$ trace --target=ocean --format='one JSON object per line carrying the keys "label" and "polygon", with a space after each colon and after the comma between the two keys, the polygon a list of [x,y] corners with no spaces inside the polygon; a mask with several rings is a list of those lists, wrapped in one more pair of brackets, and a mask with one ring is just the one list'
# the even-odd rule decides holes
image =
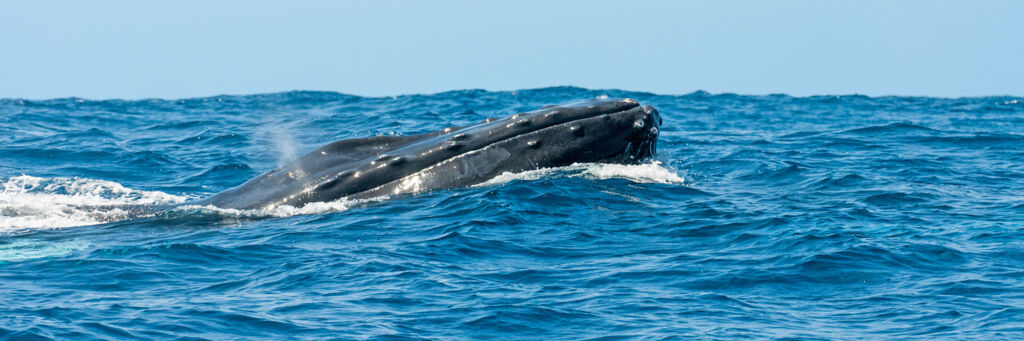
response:
{"label": "ocean", "polygon": [[[460,90],[428,95],[373,97],[308,91],[182,99],[98,100],[67,98],[46,100],[0,99],[0,339],[601,339],[1024,339],[1024,97],[958,98],[709,94],[660,95],[640,92],[556,87],[515,91]],[[111,206],[183,203],[229,189],[328,142],[351,137],[414,134],[584,99],[630,97],[658,109],[664,118],[656,156],[637,165],[583,164],[504,175],[478,186],[372,200],[344,200],[268,210],[232,210],[187,206],[139,218]]]}

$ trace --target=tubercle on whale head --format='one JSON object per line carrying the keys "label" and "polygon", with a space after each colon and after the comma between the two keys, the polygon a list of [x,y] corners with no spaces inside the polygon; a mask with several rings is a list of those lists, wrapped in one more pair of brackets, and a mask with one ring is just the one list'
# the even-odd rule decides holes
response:
{"label": "tubercle on whale head", "polygon": [[[404,149],[417,149],[421,144],[431,145],[447,151],[446,155],[454,155],[474,150],[492,142],[498,141],[563,123],[583,119],[628,111],[639,107],[639,103],[632,99],[593,99],[564,105],[546,106],[532,111],[522,112],[499,119],[489,118],[481,122],[467,126],[442,129],[435,138],[406,146]],[[376,164],[385,160],[373,160],[370,164]],[[410,154],[422,154],[421,150]],[[393,151],[400,154],[404,151]]]}
{"label": "tubercle on whale head", "polygon": [[518,113],[505,118],[502,120],[512,121],[518,124],[524,124],[523,120],[528,120],[539,125],[544,125],[550,121],[567,121],[625,111],[639,106],[639,103],[634,99],[625,98],[627,99],[592,99],[561,105],[550,105],[531,111]]}
{"label": "tubercle on whale head", "polygon": [[[607,141],[611,143],[597,148],[619,150],[618,156],[602,159],[611,162],[634,162],[654,155],[662,119],[659,112],[651,106],[641,105],[636,99],[597,99],[556,106],[546,106],[536,110],[508,116],[495,121],[489,120],[450,133],[447,138],[453,148],[460,148],[464,143],[477,144],[482,140],[496,141],[547,129],[554,126],[566,126],[572,139],[591,140],[590,134],[595,133],[594,138],[612,139],[619,142]],[[534,149],[541,148],[541,140],[524,141],[525,144]],[[482,147],[482,145],[467,149],[458,149],[458,152],[463,152]],[[562,138],[549,136],[545,140]],[[474,137],[466,140],[466,135]],[[548,145],[555,147],[557,143]]]}

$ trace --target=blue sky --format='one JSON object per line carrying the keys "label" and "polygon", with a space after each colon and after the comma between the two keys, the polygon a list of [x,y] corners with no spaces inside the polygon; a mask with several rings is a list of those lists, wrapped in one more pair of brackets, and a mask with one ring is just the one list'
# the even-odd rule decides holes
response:
{"label": "blue sky", "polygon": [[622,1],[519,1],[511,2],[331,1],[0,1],[0,97],[173,98],[302,90],[323,90],[374,96],[426,93],[473,88],[507,90],[562,85],[682,94],[698,90],[747,94],[786,93],[796,95],[837,94],[957,96],[1024,95],[1024,1]]}

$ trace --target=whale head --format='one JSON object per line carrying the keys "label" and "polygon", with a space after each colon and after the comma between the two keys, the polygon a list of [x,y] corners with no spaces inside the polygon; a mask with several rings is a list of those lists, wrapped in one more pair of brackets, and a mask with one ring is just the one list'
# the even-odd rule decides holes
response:
{"label": "whale head", "polygon": [[[530,143],[547,144],[538,148],[547,148],[546,155],[553,156],[547,163],[557,166],[580,162],[636,163],[655,154],[662,121],[659,111],[650,106],[640,105],[634,99],[619,99],[617,100],[591,100],[525,114],[537,117],[537,121],[543,121],[543,117],[565,115],[556,119],[562,122],[521,135],[516,139],[529,139]],[[553,157],[561,152],[562,157]]]}

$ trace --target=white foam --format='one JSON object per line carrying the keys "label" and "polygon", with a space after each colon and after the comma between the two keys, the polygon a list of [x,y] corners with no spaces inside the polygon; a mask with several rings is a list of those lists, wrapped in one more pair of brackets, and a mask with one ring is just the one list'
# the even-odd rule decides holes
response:
{"label": "white foam", "polygon": [[247,219],[270,218],[277,218],[301,215],[324,214],[344,211],[349,209],[354,206],[370,202],[377,202],[386,200],[390,197],[385,196],[369,199],[365,199],[351,200],[343,198],[335,201],[327,202],[312,202],[300,207],[285,205],[264,209],[231,209],[221,208],[210,205],[205,206],[193,205],[187,205],[175,208],[171,211],[198,211],[202,213],[213,214],[228,218],[242,218]]}
{"label": "white foam", "polygon": [[[43,178],[24,175],[0,180],[0,233],[28,229],[48,229],[99,224],[130,218],[129,212],[116,207],[122,205],[153,205],[182,203],[192,198],[173,195],[162,192],[133,190],[115,182],[82,178]],[[356,200],[342,199],[330,202],[314,202],[298,207],[284,205],[266,209],[225,209],[212,206],[187,205],[171,209],[168,214],[195,212],[202,214],[211,214],[228,218],[252,219],[338,212],[346,210],[353,206],[365,203],[386,200],[387,196],[377,198]]]}
{"label": "white foam", "polygon": [[615,178],[623,178],[638,183],[685,184],[685,179],[677,173],[662,166],[660,161],[653,161],[653,162],[635,165],[611,164],[586,164],[583,175],[590,179],[597,179],[601,180]]}
{"label": "white foam", "polygon": [[639,183],[685,184],[685,179],[677,173],[662,166],[660,161],[653,161],[648,163],[632,165],[596,163],[578,163],[563,167],[545,168],[517,173],[506,172],[474,187],[492,186],[506,183],[512,181],[531,181],[549,177],[565,176],[570,177],[580,177],[592,180],[603,180],[615,178],[624,179]]}
{"label": "white foam", "polygon": [[82,178],[43,178],[24,175],[0,180],[0,232],[22,229],[53,228],[98,224],[127,218],[127,211],[111,207],[118,205],[143,205],[180,203],[186,201],[187,197],[173,195],[157,191],[144,191],[129,189],[115,182]]}
{"label": "white foam", "polygon": [[[115,207],[121,205],[154,205],[182,203],[192,198],[155,191],[144,191],[127,188],[116,182],[83,178],[43,178],[24,175],[0,180],[0,233],[24,229],[57,228],[98,224],[122,220],[129,217],[129,212]],[[504,173],[474,187],[499,185],[513,181],[529,181],[550,177],[580,177],[592,180],[619,178],[638,183],[685,184],[685,179],[675,172],[662,166],[660,162],[654,161],[649,163],[635,165],[584,163],[562,167],[541,169],[515,173]],[[387,200],[388,196],[355,200],[344,199],[328,202],[314,202],[298,207],[284,205],[266,209],[243,210],[191,205],[174,208],[169,212],[197,212],[232,218],[252,219],[330,213],[344,211],[356,205]],[[415,193],[420,191],[422,179],[414,177],[406,180],[400,187],[401,192]]]}

